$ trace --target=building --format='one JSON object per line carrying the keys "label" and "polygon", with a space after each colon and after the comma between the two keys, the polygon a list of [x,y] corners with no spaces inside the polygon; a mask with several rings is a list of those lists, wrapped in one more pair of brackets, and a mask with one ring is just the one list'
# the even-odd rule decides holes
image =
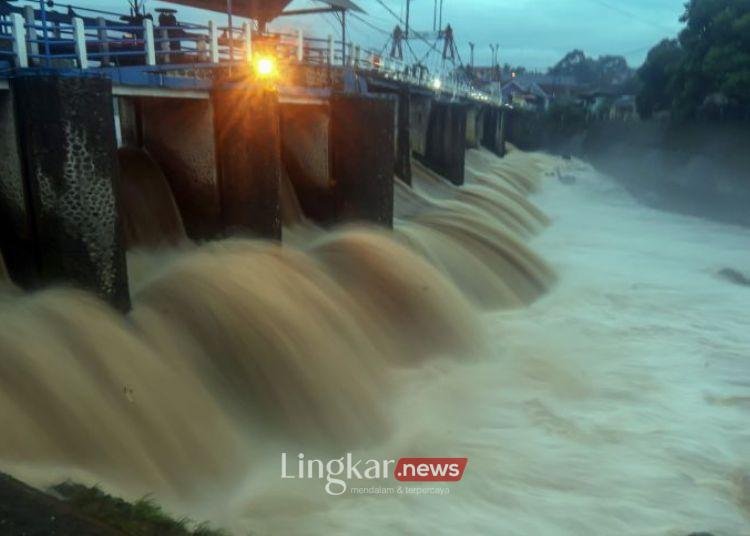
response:
{"label": "building", "polygon": [[536,84],[547,96],[550,102],[566,97],[576,97],[582,91],[582,87],[577,83],[573,77],[567,76],[559,76],[541,73],[531,72],[526,72],[514,77],[514,81],[524,85]]}
{"label": "building", "polygon": [[534,82],[526,83],[514,79],[503,85],[501,91],[504,102],[525,109],[546,110],[550,103],[550,97],[539,85]]}
{"label": "building", "polygon": [[616,99],[610,108],[610,120],[630,121],[637,120],[639,116],[637,111],[635,95],[622,95]]}

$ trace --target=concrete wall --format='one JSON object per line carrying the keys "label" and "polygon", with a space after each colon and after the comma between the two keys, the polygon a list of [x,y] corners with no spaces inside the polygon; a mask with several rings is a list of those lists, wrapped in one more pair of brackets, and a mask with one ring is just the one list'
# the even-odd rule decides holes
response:
{"label": "concrete wall", "polygon": [[646,204],[657,208],[750,226],[750,150],[750,129],[747,124],[715,123],[708,122],[671,125],[665,122],[649,121],[623,121],[615,120],[554,124],[542,115],[527,111],[513,110],[507,130],[510,141],[523,150],[545,150],[556,154],[575,155],[591,162],[602,171],[618,179],[633,195]]}
{"label": "concrete wall", "polygon": [[[455,184],[460,186],[464,181],[465,153],[468,139],[473,136],[467,133],[467,127],[470,121],[469,115],[470,107],[466,104],[435,100],[431,97],[413,94],[410,99],[409,130],[411,149],[414,155],[426,165]],[[477,130],[475,122],[473,129],[475,137]],[[476,115],[472,120],[476,122]]]}
{"label": "concrete wall", "polygon": [[411,148],[414,154],[425,157],[427,153],[427,134],[429,128],[432,104],[432,97],[415,94],[411,94],[410,98],[409,125]]}
{"label": "concrete wall", "polygon": [[194,239],[210,239],[222,234],[221,202],[215,154],[213,106],[209,100],[159,98],[139,98],[137,102],[140,114],[141,137],[144,146],[165,173],[182,216],[187,234]]}
{"label": "concrete wall", "polygon": [[497,125],[498,131],[496,137],[496,143],[495,152],[500,156],[505,156],[507,151],[506,143],[509,139],[508,135],[509,129],[513,127],[514,117],[511,111],[504,109],[500,111],[499,117],[499,121]]}
{"label": "concrete wall", "polygon": [[283,162],[293,184],[303,210],[307,216],[323,224],[333,224],[348,221],[367,221],[388,226],[392,225],[393,211],[393,177],[395,162],[396,99],[387,95],[371,96],[339,94],[332,97],[329,102],[316,104],[282,104],[281,109],[281,129]]}
{"label": "concrete wall", "polygon": [[411,122],[411,103],[410,94],[408,89],[404,89],[399,92],[396,104],[397,109],[396,116],[395,149],[395,172],[396,176],[408,184],[411,184],[411,156],[412,150],[410,120]]}
{"label": "concrete wall", "polygon": [[484,121],[483,116],[485,108],[472,105],[467,108],[466,123],[466,144],[467,148],[478,148],[483,140]]}
{"label": "concrete wall", "polygon": [[[10,80],[16,107],[16,122],[30,225],[34,247],[34,265],[14,266],[33,279],[36,285],[63,282],[90,290],[121,309],[129,308],[129,297],[125,254],[117,196],[118,173],[111,82],[105,79],[67,76],[44,75],[24,75]],[[12,190],[18,195],[16,184]]]}
{"label": "concrete wall", "polygon": [[336,193],[336,211],[338,221],[352,221],[361,220],[392,227],[394,194],[393,187],[394,153],[394,124],[396,100],[387,96],[377,98],[354,95],[337,95],[331,99],[331,127],[330,136],[331,158],[331,171]]}
{"label": "concrete wall", "polygon": [[392,83],[378,85],[377,81],[368,80],[369,90],[377,94],[394,96],[395,100],[395,113],[394,124],[395,128],[394,141],[395,166],[394,171],[396,176],[407,184],[411,184],[411,158],[412,154],[411,109],[411,92],[408,87],[394,87]]}
{"label": "concrete wall", "polygon": [[319,222],[326,221],[335,209],[331,193],[332,187],[329,140],[330,124],[330,107],[327,102],[315,104],[294,104],[284,103],[280,107],[282,150],[282,161],[296,192],[303,210],[307,216]]}
{"label": "concrete wall", "polygon": [[225,84],[217,82],[210,99],[144,98],[131,99],[133,104],[120,107],[124,140],[137,144],[139,140],[165,173],[180,211],[188,236],[194,239],[211,239],[239,232],[265,238],[280,239],[281,231],[279,190],[281,167],[278,97],[275,92],[240,84]]}
{"label": "concrete wall", "polygon": [[426,143],[425,163],[432,169],[445,177],[456,185],[464,184],[465,167],[466,133],[468,105],[437,101],[432,103]]}
{"label": "concrete wall", "polygon": [[508,141],[520,149],[527,151],[532,151],[554,146],[560,143],[567,143],[570,138],[580,131],[575,125],[560,125],[551,120],[550,115],[530,110],[514,109],[506,113],[506,126],[505,130]]}
{"label": "concrete wall", "polygon": [[217,166],[221,204],[221,222],[225,233],[238,231],[265,238],[281,239],[280,181],[281,173],[281,155],[280,124],[277,93],[261,89],[231,86],[214,90],[212,95]]}
{"label": "concrete wall", "polygon": [[510,112],[501,108],[493,107],[488,107],[483,114],[483,124],[481,136],[481,142],[483,146],[492,151],[499,156],[504,156],[506,153],[505,143],[507,139],[507,134],[511,121],[510,116]]}
{"label": "concrete wall", "polygon": [[[29,214],[27,187],[24,180],[16,127],[16,118],[12,91],[0,91],[0,247],[9,271],[17,282],[25,287],[32,284],[36,275],[36,264],[34,256],[34,236]],[[27,267],[33,267],[35,271],[29,271]]]}
{"label": "concrete wall", "polygon": [[603,171],[614,176],[639,199],[653,207],[750,226],[750,130],[744,125],[702,123],[672,126],[655,122],[635,122],[605,121],[591,124],[585,133],[571,138],[565,146],[558,142],[554,147],[557,152],[573,153],[590,161]]}
{"label": "concrete wall", "polygon": [[483,122],[484,124],[481,142],[483,146],[492,151],[494,151],[496,147],[497,126],[499,119],[498,108],[488,108],[483,115]]}

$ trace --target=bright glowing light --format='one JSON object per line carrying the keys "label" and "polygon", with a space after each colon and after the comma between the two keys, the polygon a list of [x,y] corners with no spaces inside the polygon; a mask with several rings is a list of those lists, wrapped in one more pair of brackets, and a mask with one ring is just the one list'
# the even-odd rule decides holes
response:
{"label": "bright glowing light", "polygon": [[435,78],[432,82],[432,87],[436,90],[437,90],[441,89],[442,85],[442,81],[438,78]]}
{"label": "bright glowing light", "polygon": [[278,75],[278,70],[275,58],[268,56],[259,56],[255,58],[253,63],[255,72],[260,78],[271,78]]}

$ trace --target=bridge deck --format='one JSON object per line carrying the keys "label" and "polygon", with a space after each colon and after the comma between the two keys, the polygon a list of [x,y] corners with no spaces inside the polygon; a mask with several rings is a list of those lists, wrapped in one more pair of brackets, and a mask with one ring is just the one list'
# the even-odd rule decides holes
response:
{"label": "bridge deck", "polygon": [[[471,86],[456,70],[433,73],[350,42],[337,41],[330,35],[325,38],[306,36],[300,31],[293,33],[257,33],[248,22],[239,27],[223,27],[210,20],[206,25],[178,23],[174,26],[155,25],[151,18],[121,16],[119,20],[111,20],[82,8],[67,12],[14,7],[11,13],[0,15],[0,67],[0,79],[27,68],[97,74],[109,77],[120,94],[149,94],[201,99],[211,86],[210,78],[164,75],[171,70],[210,71],[213,67],[246,66],[260,56],[273,57],[283,73],[287,68],[308,67],[336,71],[337,77],[344,78],[343,72],[355,74],[352,78],[370,78],[399,87],[407,86],[443,97],[499,105],[501,100]],[[0,88],[7,88],[7,82],[0,82]],[[348,89],[361,87],[348,84]],[[33,8],[35,3],[24,0]],[[313,93],[306,98],[316,98]]]}

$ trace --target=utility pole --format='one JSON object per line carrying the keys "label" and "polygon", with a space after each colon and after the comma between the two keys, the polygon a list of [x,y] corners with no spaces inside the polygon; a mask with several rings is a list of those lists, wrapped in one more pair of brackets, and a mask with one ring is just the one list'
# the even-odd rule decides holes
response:
{"label": "utility pole", "polygon": [[492,51],[492,65],[494,73],[492,78],[496,81],[501,82],[502,78],[501,69],[499,65],[499,44],[489,44]]}
{"label": "utility pole", "polygon": [[499,44],[492,44],[488,45],[490,46],[492,53],[492,66],[499,66]]}
{"label": "utility pole", "polygon": [[346,67],[347,57],[346,51],[347,47],[346,38],[347,40],[346,23],[346,10],[342,8],[341,12],[341,16],[342,38],[342,65]]}
{"label": "utility pole", "polygon": [[411,0],[406,0],[406,8],[405,29],[405,39],[409,40],[410,24],[410,6]]}
{"label": "utility pole", "polygon": [[469,42],[470,50],[470,65],[473,70],[474,66],[474,55],[475,43],[471,42]]}
{"label": "utility pole", "polygon": [[443,4],[444,0],[440,0],[439,5],[439,18],[438,29],[442,29],[443,11]]}
{"label": "utility pole", "polygon": [[141,14],[145,15],[145,0],[128,0],[131,8],[131,16],[137,16]]}
{"label": "utility pole", "polygon": [[230,62],[230,66],[234,59],[234,45],[233,22],[233,9],[232,0],[227,0],[228,25],[229,27],[229,40]]}

